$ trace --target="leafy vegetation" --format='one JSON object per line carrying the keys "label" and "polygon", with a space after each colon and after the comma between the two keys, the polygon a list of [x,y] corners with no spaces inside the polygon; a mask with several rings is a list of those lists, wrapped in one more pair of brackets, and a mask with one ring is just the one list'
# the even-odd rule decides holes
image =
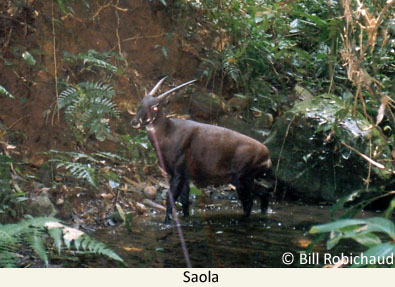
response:
{"label": "leafy vegetation", "polygon": [[1,85],[0,86],[0,95],[6,96],[10,98],[14,98],[14,96],[10,93]]}
{"label": "leafy vegetation", "polygon": [[23,209],[23,202],[27,199],[25,194],[17,185],[13,187],[10,183],[11,181],[10,169],[12,160],[9,156],[0,153],[0,219],[9,216],[16,219],[18,214],[22,213]]}
{"label": "leafy vegetation", "polygon": [[[281,2],[267,1],[207,1],[193,1],[198,8],[206,10],[205,18],[214,29],[218,29],[219,38],[218,49],[211,58],[207,60],[210,64],[206,72],[210,78],[216,77],[220,79],[220,91],[224,85],[223,81],[228,78],[235,87],[243,93],[255,99],[257,107],[263,109],[277,109],[280,105],[290,103],[289,94],[296,83],[302,84],[320,93],[332,91],[329,87],[332,75],[328,75],[334,66],[333,59],[336,52],[336,46],[339,39],[340,19],[335,17],[334,2],[330,6],[322,1],[293,1],[285,4]],[[340,81],[343,86],[345,81]]]}
{"label": "leafy vegetation", "polygon": [[[301,144],[292,149],[292,166],[306,166],[296,170],[290,180],[307,179],[302,184],[313,184],[308,173],[318,172],[325,176],[322,181],[334,176],[335,180],[327,194],[333,194],[336,189],[350,194],[339,197],[332,211],[343,210],[342,218],[333,223],[312,229],[312,233],[333,231],[327,247],[333,247],[341,238],[362,236],[354,231],[362,226],[343,225],[342,233],[328,229],[341,224],[354,222],[343,219],[356,216],[360,211],[378,200],[386,200],[389,205],[386,214],[391,217],[394,203],[393,154],[395,139],[395,119],[394,115],[395,101],[393,97],[394,83],[393,78],[395,55],[393,51],[393,19],[391,15],[393,1],[333,1],[313,0],[281,2],[277,1],[223,1],[204,0],[191,2],[196,9],[205,11],[202,17],[211,30],[217,31],[216,47],[205,60],[203,74],[207,85],[222,94],[239,92],[252,99],[245,113],[248,117],[253,109],[279,113],[290,111],[284,131],[273,144],[272,154],[283,159],[283,167],[289,168],[288,155],[283,150],[287,135],[295,141],[295,135],[298,131],[306,137]],[[343,183],[359,181],[358,188],[354,190],[341,183],[341,176],[335,170],[347,166],[352,169],[356,166],[366,167],[358,170]],[[389,243],[381,243],[375,238],[376,245],[363,245],[383,251],[381,247]],[[378,224],[389,224],[389,219],[371,219]],[[284,138],[282,147],[278,144],[280,136]],[[369,230],[364,237],[373,238]],[[274,129],[280,126],[280,119]],[[369,219],[365,223],[370,227]]]}
{"label": "leafy vegetation", "polygon": [[84,153],[72,152],[63,152],[55,150],[50,150],[47,154],[51,156],[50,162],[56,163],[56,168],[59,169],[63,168],[73,177],[77,179],[84,180],[94,187],[99,183],[99,179],[107,179],[110,186],[119,186],[120,178],[115,171],[106,161],[112,162],[112,164],[126,161],[127,160],[115,154],[107,152],[99,152],[89,155]]}
{"label": "leafy vegetation", "polygon": [[83,82],[75,86],[69,87],[60,94],[58,102],[59,109],[64,109],[66,119],[72,127],[76,136],[80,141],[84,142],[88,136],[94,135],[98,140],[102,141],[111,136],[111,132],[109,126],[110,117],[118,118],[119,114],[115,104],[111,101],[115,95],[115,91],[111,86],[98,82]]}
{"label": "leafy vegetation", "polygon": [[[299,179],[303,190],[314,186],[331,200],[337,200],[332,209],[332,215],[341,214],[333,223],[312,227],[310,234],[330,234],[326,247],[332,248],[345,238],[353,239],[367,248],[366,254],[377,256],[394,251],[393,212],[395,205],[394,192],[395,124],[394,111],[395,105],[393,76],[395,67],[393,1],[351,1],[300,0],[296,1],[216,0],[183,0],[177,1],[149,0],[147,4],[173,18],[175,11],[181,12],[174,28],[182,45],[181,50],[192,54],[202,61],[200,68],[202,84],[225,101],[237,97],[248,100],[248,104],[236,115],[253,123],[257,129],[262,129],[260,114],[263,110],[276,118],[271,137],[276,139],[271,150],[274,165],[278,165],[277,176],[281,176],[281,166],[288,170],[288,185],[295,189]],[[39,6],[50,7],[41,1],[8,1],[0,5],[6,17],[0,19],[1,69],[11,69],[3,83],[8,87],[9,75],[15,78],[24,112],[38,98],[37,91],[53,95],[52,100],[69,125],[77,144],[76,150],[68,152],[53,150],[47,153],[58,174],[85,183],[82,188],[99,189],[102,183],[114,189],[123,184],[118,164],[130,162],[136,177],[147,175],[146,167],[156,165],[156,156],[144,132],[131,135],[128,128],[123,129],[120,113],[126,109],[121,100],[115,104],[116,92],[122,92],[120,88],[132,84],[137,92],[143,89],[145,80],[174,69],[155,66],[151,74],[141,67],[134,54],[123,51],[125,44],[153,41],[149,49],[171,64],[175,49],[161,38],[171,33],[140,34],[139,30],[133,31],[131,38],[125,39],[125,29],[120,27],[131,12],[131,4],[122,6],[118,1],[99,2],[95,1],[53,0],[51,9],[43,11]],[[56,246],[65,242],[63,226],[51,231],[40,218],[36,223],[27,221],[11,228],[23,231],[12,241],[0,244],[0,251],[7,265],[17,265],[17,247],[28,244],[48,264],[43,238],[51,237]],[[22,213],[27,191],[21,189],[11,175],[13,154],[1,152],[0,157],[0,219],[4,215],[15,219]],[[79,31],[73,30],[73,25],[92,25],[102,17],[118,23],[110,45],[90,45],[79,39]],[[41,42],[46,47],[35,48],[22,45],[18,35],[33,37],[42,28],[50,40]],[[379,201],[385,211],[380,218],[356,219],[357,213]],[[77,40],[72,53],[62,50],[71,47],[62,43],[61,30],[66,30]],[[88,151],[101,149],[107,139],[117,143],[116,153]],[[8,117],[14,128],[23,121],[38,118],[24,115],[17,119]],[[129,226],[128,220],[116,196],[115,207]],[[84,17],[75,10],[77,4],[86,9],[92,17]],[[15,97],[0,84],[1,99]],[[55,146],[61,150],[62,140],[56,138],[56,143],[50,142],[48,148]],[[19,149],[14,157],[25,157],[28,153]],[[35,19],[42,19],[43,27],[35,27]],[[283,120],[286,129],[281,133],[277,128]],[[201,42],[192,49],[188,49],[190,43]],[[177,78],[184,71],[170,72]],[[4,138],[7,129],[1,132],[1,145]],[[21,135],[39,140],[41,134],[37,136]],[[287,140],[292,148],[285,151]],[[192,193],[199,194],[199,190],[192,187]],[[68,185],[67,181],[52,186]],[[156,64],[154,54],[150,65]],[[321,188],[326,181],[328,189]]]}
{"label": "leafy vegetation", "polygon": [[[387,257],[395,253],[395,226],[393,222],[385,218],[379,217],[374,218],[362,219],[346,219],[338,220],[334,222],[326,224],[314,226],[309,231],[310,234],[325,233],[330,233],[330,237],[327,243],[327,249],[329,250],[338,244],[340,240],[350,238],[369,249],[362,254],[368,258],[376,258],[376,263],[380,257],[381,258]],[[361,261],[353,264],[352,267],[361,267],[367,265],[373,265],[371,260],[361,260]],[[385,235],[384,243],[382,240],[376,233],[380,233]]]}
{"label": "leafy vegetation", "polygon": [[95,72],[94,68],[104,69],[112,73],[120,73],[123,71],[108,61],[112,58],[119,60],[125,60],[115,53],[104,52],[100,52],[91,49],[84,53],[72,54],[65,51],[64,54],[64,58],[65,62],[74,65],[76,65],[82,62],[84,67],[80,69],[80,73],[84,72],[85,69],[89,71]]}
{"label": "leafy vegetation", "polygon": [[44,218],[34,218],[23,221],[17,224],[12,224],[0,225],[0,267],[18,267],[18,255],[25,250],[20,250],[20,244],[26,246],[32,249],[47,266],[49,265],[48,248],[50,245],[47,239],[51,238],[59,255],[65,245],[69,251],[74,244],[75,249],[81,254],[92,253],[106,256],[114,260],[124,262],[117,254],[102,243],[95,240],[83,232],[76,229],[65,226],[59,220],[52,218]]}

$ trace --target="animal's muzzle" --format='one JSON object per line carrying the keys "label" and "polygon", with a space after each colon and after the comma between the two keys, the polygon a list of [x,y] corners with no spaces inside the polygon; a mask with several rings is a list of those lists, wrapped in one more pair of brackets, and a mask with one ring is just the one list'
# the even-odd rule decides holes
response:
{"label": "animal's muzzle", "polygon": [[131,121],[131,126],[136,129],[139,129],[141,126],[141,118],[140,120],[134,119]]}

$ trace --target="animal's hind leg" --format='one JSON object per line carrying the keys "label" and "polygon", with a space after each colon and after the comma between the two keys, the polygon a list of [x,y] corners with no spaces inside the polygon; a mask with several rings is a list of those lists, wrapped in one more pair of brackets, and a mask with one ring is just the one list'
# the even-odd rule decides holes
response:
{"label": "animal's hind leg", "polygon": [[254,193],[258,195],[260,199],[260,205],[261,211],[263,214],[267,213],[269,204],[269,195],[265,188],[266,187],[264,187],[257,183],[254,183]]}
{"label": "animal's hind leg", "polygon": [[253,203],[253,198],[252,200],[250,189],[253,183],[254,182],[250,179],[241,179],[237,177],[237,178],[234,179],[233,184],[235,185],[238,195],[239,198],[242,203],[243,209],[243,217],[249,217],[250,214],[252,209]]}

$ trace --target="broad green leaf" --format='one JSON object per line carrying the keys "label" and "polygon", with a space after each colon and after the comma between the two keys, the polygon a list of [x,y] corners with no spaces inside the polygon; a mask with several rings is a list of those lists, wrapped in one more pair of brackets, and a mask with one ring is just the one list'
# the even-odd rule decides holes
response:
{"label": "broad green leaf", "polygon": [[120,216],[125,223],[126,220],[126,216],[124,211],[121,206],[117,203],[116,204],[116,208]]}
{"label": "broad green leaf", "polygon": [[332,206],[331,211],[331,215],[332,217],[337,209],[343,208],[345,203],[352,201],[359,197],[365,190],[360,189],[362,190],[357,190],[337,200],[337,202]]}
{"label": "broad green leaf", "polygon": [[168,52],[167,47],[163,46],[161,48],[162,53],[165,58],[168,58]]}
{"label": "broad green leaf", "polygon": [[342,233],[338,232],[336,233],[334,233],[333,237],[328,240],[327,243],[327,249],[329,250],[331,249],[338,244],[338,243],[342,238]]}
{"label": "broad green leaf", "polygon": [[[393,243],[383,243],[378,245],[377,245],[369,249],[365,252],[364,251],[363,256],[365,256],[368,258],[374,257],[375,258],[383,257],[385,258],[390,256],[394,256],[395,252],[395,244]],[[360,262],[360,264],[353,263],[352,267],[360,267],[368,265],[370,263],[363,260],[362,261],[364,262]]]}
{"label": "broad green leaf", "polygon": [[34,57],[27,51],[23,52],[22,56],[25,61],[30,65],[35,65],[36,63],[36,61]]}
{"label": "broad green leaf", "polygon": [[373,233],[363,233],[365,234],[354,235],[352,238],[359,243],[365,246],[370,248],[382,243],[379,237]]}
{"label": "broad green leaf", "polygon": [[64,2],[63,0],[56,0],[56,3],[57,1],[59,7],[63,14],[66,14],[67,13]]}
{"label": "broad green leaf", "polygon": [[14,98],[14,96],[10,93],[1,85],[0,86],[0,95],[2,95],[10,97],[10,98]]}
{"label": "broad green leaf", "polygon": [[388,234],[394,241],[395,239],[395,227],[394,223],[390,220],[382,217],[377,217],[375,218],[369,218],[365,220],[368,224],[369,228],[368,230],[371,232],[382,232]]}
{"label": "broad green leaf", "polygon": [[309,233],[313,234],[318,233],[330,232],[336,230],[342,230],[343,228],[355,225],[366,225],[366,228],[362,229],[361,230],[360,234],[364,233],[375,232],[382,232],[387,234],[393,239],[395,239],[395,226],[393,222],[385,218],[379,217],[374,218],[362,219],[348,219],[338,220],[331,223],[320,225],[313,226],[310,230]]}
{"label": "broad green leaf", "polygon": [[190,186],[190,191],[191,195],[200,196],[202,195],[202,191],[200,189],[193,185]]}
{"label": "broad green leaf", "polygon": [[342,228],[353,225],[365,224],[367,222],[366,221],[358,219],[344,219],[342,220],[338,220],[327,224],[317,225],[312,227],[309,232],[310,234],[323,233],[341,229]]}
{"label": "broad green leaf", "polygon": [[393,198],[390,203],[388,207],[385,212],[385,216],[386,218],[390,218],[391,214],[392,216],[393,211],[395,208],[395,198]]}

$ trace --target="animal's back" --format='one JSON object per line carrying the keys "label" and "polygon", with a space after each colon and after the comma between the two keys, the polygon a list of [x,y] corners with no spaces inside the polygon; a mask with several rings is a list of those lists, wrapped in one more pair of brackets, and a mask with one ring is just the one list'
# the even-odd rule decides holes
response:
{"label": "animal's back", "polygon": [[191,134],[183,146],[186,156],[186,162],[189,176],[197,186],[206,186],[210,184],[221,184],[230,183],[235,174],[245,174],[258,172],[261,169],[270,168],[271,166],[269,151],[267,147],[254,139],[226,128],[210,125],[188,120],[171,119],[172,123],[180,133]]}

